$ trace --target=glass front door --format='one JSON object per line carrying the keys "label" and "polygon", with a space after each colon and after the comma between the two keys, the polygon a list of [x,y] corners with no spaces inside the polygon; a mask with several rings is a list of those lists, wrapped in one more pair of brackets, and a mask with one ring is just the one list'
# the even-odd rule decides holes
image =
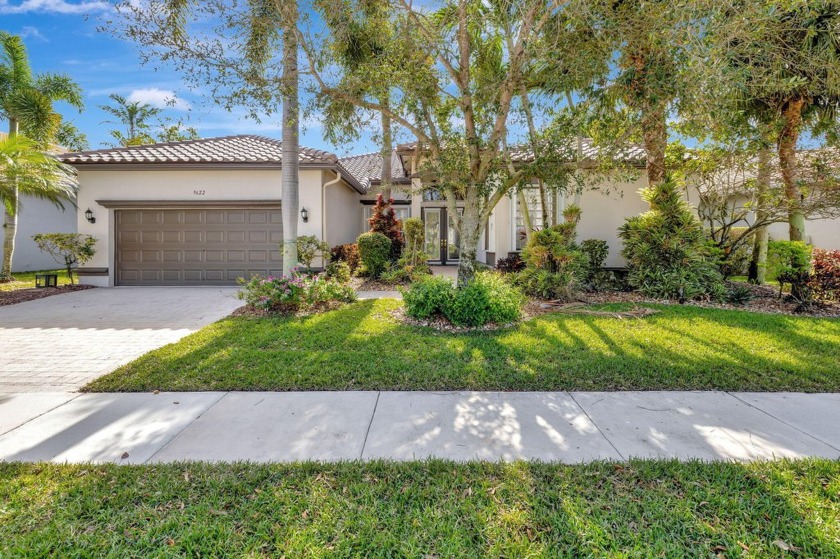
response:
{"label": "glass front door", "polygon": [[453,220],[446,208],[423,208],[423,217],[425,228],[425,251],[430,257],[430,262],[442,264],[449,264],[457,262],[460,258],[460,233]]}

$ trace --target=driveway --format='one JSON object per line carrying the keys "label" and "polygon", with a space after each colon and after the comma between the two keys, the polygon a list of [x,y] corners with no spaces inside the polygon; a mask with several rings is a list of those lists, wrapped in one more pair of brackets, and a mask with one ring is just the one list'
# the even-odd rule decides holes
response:
{"label": "driveway", "polygon": [[64,392],[77,390],[93,379],[108,373],[147,352],[173,342],[227,315],[242,304],[235,296],[237,288],[199,287],[122,287],[84,290],[0,308],[0,392]]}

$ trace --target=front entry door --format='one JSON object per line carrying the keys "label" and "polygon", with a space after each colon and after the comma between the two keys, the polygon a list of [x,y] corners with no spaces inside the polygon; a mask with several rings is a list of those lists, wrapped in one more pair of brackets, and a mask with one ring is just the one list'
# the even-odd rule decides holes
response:
{"label": "front entry door", "polygon": [[[423,208],[423,215],[425,230],[425,251],[430,257],[430,262],[443,265],[457,263],[460,258],[460,234],[446,208]],[[459,215],[463,211],[459,209]]]}

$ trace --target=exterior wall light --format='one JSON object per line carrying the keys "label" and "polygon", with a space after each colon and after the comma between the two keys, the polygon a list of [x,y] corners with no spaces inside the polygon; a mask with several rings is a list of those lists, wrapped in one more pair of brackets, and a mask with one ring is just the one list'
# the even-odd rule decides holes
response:
{"label": "exterior wall light", "polygon": [[87,221],[92,224],[96,222],[96,220],[94,216],[93,217],[93,212],[88,208],[84,214]]}
{"label": "exterior wall light", "polygon": [[300,211],[301,216],[303,223],[307,223],[309,218],[307,209],[304,206]]}

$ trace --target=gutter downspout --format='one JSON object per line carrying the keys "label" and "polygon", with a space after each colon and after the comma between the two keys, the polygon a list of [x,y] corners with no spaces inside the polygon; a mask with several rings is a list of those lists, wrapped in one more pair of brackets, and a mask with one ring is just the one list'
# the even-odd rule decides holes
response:
{"label": "gutter downspout", "polygon": [[[327,187],[339,183],[343,177],[339,171],[334,171],[336,175],[336,178],[327,182],[322,185],[322,239],[325,243],[327,241],[326,234],[326,223],[327,219],[326,210],[326,195]],[[327,262],[327,259],[324,255],[322,258],[322,266],[325,270]]]}

